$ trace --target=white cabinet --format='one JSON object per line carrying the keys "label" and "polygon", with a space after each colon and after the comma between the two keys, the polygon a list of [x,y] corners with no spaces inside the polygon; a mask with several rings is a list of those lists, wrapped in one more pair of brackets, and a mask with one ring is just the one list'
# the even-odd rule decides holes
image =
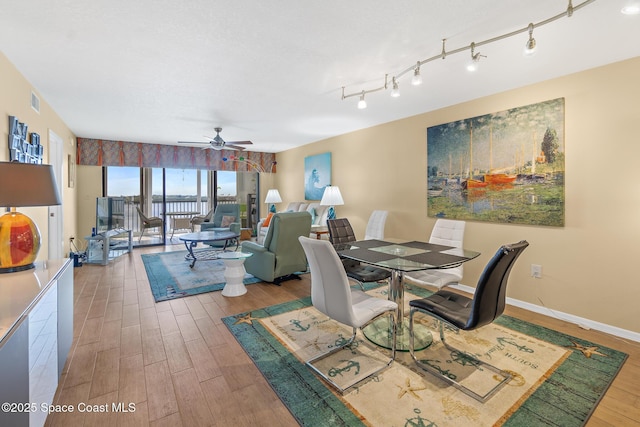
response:
{"label": "white cabinet", "polygon": [[73,267],[70,259],[38,263],[35,270],[0,275],[0,367],[0,403],[8,402],[10,411],[0,411],[0,426],[43,426],[47,415],[46,406],[52,403],[57,387],[59,378],[70,350],[73,337]]}

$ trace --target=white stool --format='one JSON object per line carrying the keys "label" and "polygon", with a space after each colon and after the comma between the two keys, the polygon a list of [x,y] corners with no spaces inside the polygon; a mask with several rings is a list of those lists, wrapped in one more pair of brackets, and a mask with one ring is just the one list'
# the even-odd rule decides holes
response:
{"label": "white stool", "polygon": [[225,271],[224,275],[226,282],[221,294],[226,297],[234,297],[244,295],[247,291],[243,281],[246,271],[244,267],[244,263],[245,259],[253,255],[252,253],[234,252],[222,252],[217,255],[218,258],[223,260],[225,265]]}

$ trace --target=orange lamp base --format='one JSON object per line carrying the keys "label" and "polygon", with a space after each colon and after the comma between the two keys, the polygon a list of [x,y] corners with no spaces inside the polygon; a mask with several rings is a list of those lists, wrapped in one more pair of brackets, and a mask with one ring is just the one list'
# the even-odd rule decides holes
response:
{"label": "orange lamp base", "polygon": [[13,210],[0,217],[0,273],[7,273],[26,270],[34,267],[34,261],[36,260],[41,243],[40,233],[35,223],[27,216]]}

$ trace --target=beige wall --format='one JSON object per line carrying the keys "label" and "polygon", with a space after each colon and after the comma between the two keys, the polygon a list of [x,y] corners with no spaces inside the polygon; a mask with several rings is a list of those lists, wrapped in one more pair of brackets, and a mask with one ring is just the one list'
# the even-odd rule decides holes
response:
{"label": "beige wall", "polygon": [[[561,97],[565,97],[566,117],[566,224],[560,228],[467,222],[465,246],[482,252],[481,257],[466,264],[463,284],[474,286],[485,264],[501,244],[526,239],[530,245],[512,271],[508,296],[517,300],[635,332],[640,332],[637,304],[639,294],[635,263],[640,257],[640,189],[636,180],[640,155],[640,86],[636,83],[640,71],[640,57],[627,61],[483,98],[451,107],[332,138],[278,154],[278,171],[275,184],[283,198],[282,206],[291,201],[304,199],[303,160],[305,156],[332,152],[332,184],[340,187],[346,205],[335,208],[339,216],[349,217],[358,236],[363,236],[369,213],[375,209],[389,210],[385,235],[390,237],[427,239],[435,220],[427,217],[426,198],[426,127]],[[530,278],[531,263],[543,265],[543,279]]]}
{"label": "beige wall", "polygon": [[[63,140],[63,167],[62,198],[64,229],[63,234],[64,252],[68,254],[69,250],[69,237],[76,236],[76,199],[74,189],[68,187],[68,164],[67,159],[69,154],[75,155],[75,136],[49,105],[41,94],[21,74],[8,60],[4,54],[0,51],[0,110],[4,118],[0,120],[0,131],[3,142],[0,142],[0,162],[9,160],[8,144],[8,116],[15,116],[22,122],[29,125],[28,131],[38,133],[41,137],[41,143],[44,147],[44,162],[48,164],[49,154],[49,144],[48,137],[50,129]],[[42,207],[20,208],[19,211],[29,215],[39,228],[42,236],[42,245],[38,256],[39,260],[47,259],[48,237],[48,208]],[[40,99],[40,114],[31,108],[31,94],[32,90]],[[1,186],[8,183],[0,183]]]}

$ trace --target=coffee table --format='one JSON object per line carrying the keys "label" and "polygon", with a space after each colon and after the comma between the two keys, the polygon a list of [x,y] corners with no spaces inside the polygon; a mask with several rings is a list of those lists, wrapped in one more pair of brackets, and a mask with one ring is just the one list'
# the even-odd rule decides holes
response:
{"label": "coffee table", "polygon": [[[240,234],[230,231],[199,231],[201,232],[189,233],[178,237],[183,241],[188,252],[184,259],[191,260],[190,266],[192,269],[197,261],[213,260],[221,258],[218,256],[225,251],[230,242],[236,241],[236,250],[239,244],[239,238]],[[224,241],[224,244],[222,248],[214,248],[210,247],[195,251],[194,250],[197,246],[198,243],[214,242],[215,241]]]}
{"label": "coffee table", "polygon": [[247,291],[243,281],[246,271],[244,267],[244,263],[245,259],[253,255],[252,253],[246,253],[234,251],[232,252],[223,252],[218,254],[218,258],[223,260],[225,265],[225,273],[224,275],[226,283],[221,293],[224,297],[234,297],[244,295]]}

